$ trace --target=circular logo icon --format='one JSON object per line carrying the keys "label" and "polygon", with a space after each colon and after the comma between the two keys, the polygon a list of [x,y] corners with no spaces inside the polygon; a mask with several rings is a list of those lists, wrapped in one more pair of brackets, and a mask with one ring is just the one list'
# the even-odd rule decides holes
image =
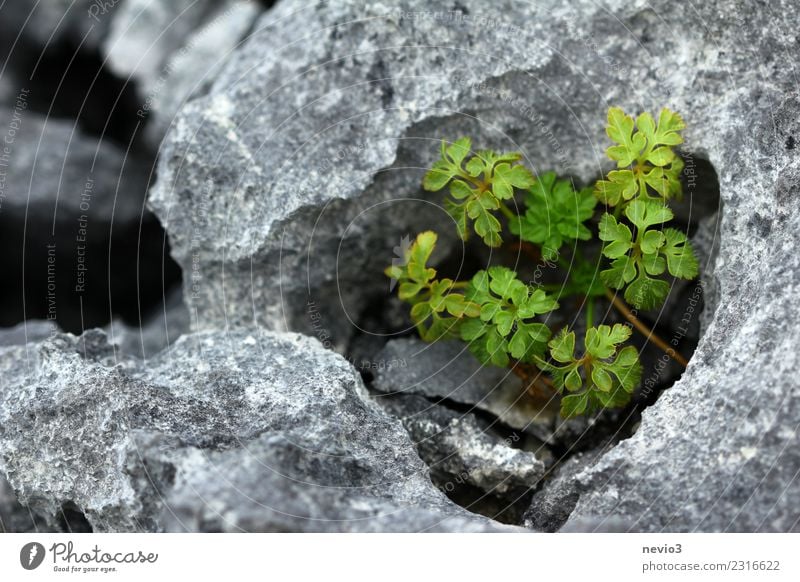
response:
{"label": "circular logo icon", "polygon": [[20,552],[20,562],[23,568],[27,570],[33,570],[40,566],[45,557],[45,549],[42,544],[35,542],[30,542],[23,546]]}

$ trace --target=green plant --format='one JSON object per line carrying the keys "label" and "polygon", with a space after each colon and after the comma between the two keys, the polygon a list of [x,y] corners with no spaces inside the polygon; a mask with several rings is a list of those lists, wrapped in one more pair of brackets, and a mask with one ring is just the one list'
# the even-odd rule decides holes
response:
{"label": "green plant", "polygon": [[[608,111],[606,133],[613,142],[606,154],[618,166],[590,187],[576,189],[571,181],[548,172],[536,177],[522,164],[520,153],[473,152],[471,139],[463,137],[448,145],[442,143],[440,157],[424,176],[423,187],[432,193],[447,189],[444,207],[456,223],[459,236],[466,241],[473,231],[492,249],[503,246],[504,227],[516,239],[515,246],[537,259],[555,263],[560,268],[560,284],[526,283],[517,271],[502,265],[490,266],[462,282],[440,277],[429,264],[438,236],[431,231],[420,233],[404,254],[402,264],[386,268],[386,274],[399,282],[398,297],[411,305],[411,318],[424,340],[461,339],[471,351],[483,364],[509,367],[534,385],[544,384],[561,394],[561,415],[569,417],[626,404],[640,381],[642,370],[637,349],[629,344],[632,326],[685,367],[686,361],[638,319],[627,303],[638,309],[652,309],[664,303],[670,291],[669,277],[692,279],[698,275],[698,263],[686,235],[667,224],[675,217],[668,203],[681,199],[680,174],[684,165],[673,148],[682,142],[683,121],[679,115],[664,108],[656,120],[646,112],[634,119],[615,106]],[[606,300],[631,324],[594,325],[595,305]],[[569,298],[577,298],[585,329],[581,343],[567,322],[579,320],[570,311]],[[515,212],[518,200],[525,211]]]}

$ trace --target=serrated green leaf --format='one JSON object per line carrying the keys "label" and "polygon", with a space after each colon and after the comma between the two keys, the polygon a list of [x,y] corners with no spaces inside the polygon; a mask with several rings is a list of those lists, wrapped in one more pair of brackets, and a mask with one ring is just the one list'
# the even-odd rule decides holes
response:
{"label": "serrated green leaf", "polygon": [[609,137],[618,144],[607,149],[607,154],[612,160],[616,160],[620,168],[630,166],[638,157],[645,145],[645,137],[639,132],[634,133],[634,119],[627,115],[619,107],[611,107],[608,112],[606,132]]}
{"label": "serrated green leaf", "polygon": [[664,107],[659,114],[658,124],[656,125],[652,117],[649,113],[645,113],[639,116],[637,120],[637,127],[641,132],[647,141],[648,146],[651,150],[659,146],[673,146],[678,145],[684,141],[678,132],[686,128],[681,116]]}
{"label": "serrated green leaf", "polygon": [[504,337],[508,336],[514,326],[515,320],[514,314],[508,311],[502,310],[497,310],[492,318],[492,322],[494,323],[499,334]]}
{"label": "serrated green leaf", "polygon": [[643,255],[641,259],[641,265],[649,275],[653,275],[654,276],[662,274],[666,268],[666,260],[657,253]]}
{"label": "serrated green leaf", "polygon": [[618,385],[628,393],[632,393],[635,388],[640,382],[642,374],[642,369],[636,349],[632,346],[627,346],[620,351],[612,363],[603,365],[605,369],[616,377]]}
{"label": "serrated green leaf", "polygon": [[605,359],[611,357],[615,352],[618,345],[628,339],[631,334],[631,330],[627,326],[620,324],[616,324],[612,327],[607,325],[602,325],[587,329],[585,339],[585,350],[597,359]]}
{"label": "serrated green leaf", "polygon": [[412,306],[411,313],[412,320],[417,323],[423,322],[427,318],[433,313],[433,310],[428,302],[422,302],[416,304]]}
{"label": "serrated green leaf", "polygon": [[483,159],[476,155],[471,158],[467,163],[465,167],[468,174],[472,177],[477,177],[484,173],[487,169],[486,165]]}
{"label": "serrated green leaf", "polygon": [[627,288],[624,295],[626,301],[638,309],[652,309],[661,305],[667,297],[670,288],[668,283],[660,279],[654,279],[650,277],[641,269],[639,275]]}
{"label": "serrated green leaf", "polygon": [[622,289],[628,283],[634,280],[636,276],[636,264],[634,260],[629,257],[625,256],[612,261],[610,268],[604,270],[600,272],[600,277],[604,284],[614,289]]}
{"label": "serrated green leaf", "polygon": [[515,283],[522,285],[521,281],[518,281],[516,273],[507,267],[499,266],[493,266],[488,269],[489,281],[489,289],[501,298],[508,299],[510,296],[510,292]]}
{"label": "serrated green leaf", "polygon": [[667,267],[671,275],[679,278],[688,279],[694,279],[698,274],[698,263],[693,251],[691,244],[683,233],[673,228],[668,228],[664,230],[665,240],[665,244],[661,251],[667,262]]}
{"label": "serrated green leaf", "polygon": [[468,240],[469,236],[468,219],[466,209],[466,204],[461,204],[454,202],[447,198],[444,202],[445,211],[453,218],[459,237],[464,241]]}
{"label": "serrated green leaf", "polygon": [[423,178],[423,188],[427,191],[435,192],[444,188],[447,184],[456,174],[455,170],[447,163],[443,161],[437,161],[426,173]]}
{"label": "serrated green leaf", "polygon": [[655,143],[673,146],[681,144],[684,141],[678,132],[685,129],[685,124],[680,115],[664,107],[660,112],[658,126],[655,135]]}
{"label": "serrated green leaf", "polygon": [[407,300],[412,298],[419,294],[419,293],[424,287],[424,283],[409,282],[407,281],[400,284],[398,288],[398,297],[402,300]]}
{"label": "serrated green leaf", "polygon": [[638,193],[639,185],[632,170],[614,170],[608,173],[608,180],[601,180],[596,182],[594,192],[597,199],[609,206],[615,206],[624,200],[628,200],[634,197]]}
{"label": "serrated green leaf", "polygon": [[494,170],[492,181],[492,189],[495,196],[502,200],[513,198],[514,193],[514,188],[526,189],[531,187],[534,182],[534,178],[528,169],[521,165],[510,165],[508,162],[498,163]]}
{"label": "serrated green leaf", "polygon": [[649,254],[656,253],[660,247],[664,245],[665,240],[665,236],[662,232],[655,230],[650,230],[645,232],[641,238],[640,246],[642,253]]}
{"label": "serrated green leaf", "polygon": [[385,275],[390,278],[399,280],[403,275],[405,271],[403,267],[396,265],[388,267],[384,270]]}
{"label": "serrated green leaf", "polygon": [[575,345],[575,332],[568,332],[566,328],[563,328],[549,343],[551,357],[558,362],[563,363],[573,362]]}
{"label": "serrated green leaf", "polygon": [[662,224],[672,219],[674,215],[667,205],[661,201],[655,200],[650,200],[636,199],[629,204],[625,209],[625,214],[630,221],[640,230],[645,230],[650,226]]}
{"label": "serrated green leaf", "polygon": [[610,375],[602,367],[594,366],[592,370],[592,380],[595,386],[600,390],[607,392],[611,390],[612,386],[612,380]]}
{"label": "serrated green leaf", "polygon": [[558,308],[559,304],[554,298],[541,289],[535,289],[530,295],[524,303],[519,304],[518,307],[524,318],[527,318],[548,313]]}
{"label": "serrated green leaf", "polygon": [[466,317],[475,318],[479,316],[480,308],[477,304],[467,301],[463,295],[455,293],[449,293],[444,298],[444,305],[448,313],[455,317]]}
{"label": "serrated green leaf", "polygon": [[588,394],[584,392],[580,394],[569,395],[562,398],[560,414],[565,418],[571,418],[582,415],[586,412],[588,404]]}
{"label": "serrated green leaf", "polygon": [[517,328],[513,336],[509,342],[509,347],[512,358],[522,361],[530,361],[533,356],[541,357],[544,353],[550,334],[549,329],[544,324],[534,323],[532,324],[518,324]]}
{"label": "serrated green leaf", "polygon": [[484,197],[478,199],[472,198],[466,205],[467,215],[474,220],[474,230],[483,240],[486,245],[492,247],[498,247],[502,244],[502,240],[500,236],[501,226],[499,221],[485,206],[487,201],[494,199]]}
{"label": "serrated green leaf", "polygon": [[463,161],[470,152],[471,150],[471,139],[467,137],[463,137],[458,139],[448,146],[445,150],[447,156],[455,165],[460,167]]}
{"label": "serrated green leaf", "polygon": [[609,109],[607,133],[616,144],[606,150],[611,160],[616,160],[618,168],[624,168],[624,174],[609,173],[608,179],[598,181],[595,187],[595,195],[611,207],[625,200],[631,200],[643,195],[648,195],[647,188],[651,188],[665,199],[681,196],[680,174],[683,163],[672,148],[683,141],[679,133],[685,126],[679,115],[666,109],[661,110],[657,124],[650,113],[640,113],[635,122],[620,109],[615,107]]}
{"label": "serrated green leaf", "polygon": [[477,339],[486,333],[490,326],[479,319],[478,318],[465,320],[460,329],[460,335],[461,339],[468,342]]}
{"label": "serrated green leaf", "polygon": [[485,270],[481,270],[476,273],[471,280],[466,292],[466,297],[471,300],[476,302],[482,304],[492,299],[490,292],[490,278],[489,273]]}
{"label": "serrated green leaf", "polygon": [[460,179],[456,179],[451,182],[450,187],[450,193],[455,199],[460,200],[468,198],[474,194],[475,192],[467,183]]}
{"label": "serrated green leaf", "polygon": [[564,386],[568,391],[573,392],[580,390],[583,384],[583,381],[580,375],[578,368],[574,366],[570,371],[565,377]]}
{"label": "serrated green leaf", "polygon": [[654,190],[660,195],[665,198],[669,198],[671,185],[670,182],[670,178],[665,172],[663,168],[655,167],[648,171],[643,172],[643,178],[646,184]]}
{"label": "serrated green leaf", "polygon": [[656,166],[666,166],[674,160],[675,156],[674,152],[668,147],[663,146],[657,148],[650,152],[646,158],[646,160]]}
{"label": "serrated green leaf", "polygon": [[632,248],[632,234],[627,225],[618,222],[611,214],[606,213],[600,218],[599,228],[599,239],[607,243],[602,250],[603,255],[613,259],[621,257],[627,253]]}
{"label": "serrated green leaf", "polygon": [[555,173],[549,171],[535,180],[526,198],[526,211],[519,221],[510,221],[509,226],[511,231],[522,239],[542,247],[544,257],[550,260],[565,243],[580,240],[589,240],[592,232],[583,224],[592,217],[597,201],[589,189],[575,190],[569,180],[557,180]]}
{"label": "serrated green leaf", "polygon": [[485,334],[486,342],[486,349],[490,357],[491,363],[501,367],[505,367],[509,365],[508,350],[508,343],[504,337],[499,334],[496,328],[492,328]]}

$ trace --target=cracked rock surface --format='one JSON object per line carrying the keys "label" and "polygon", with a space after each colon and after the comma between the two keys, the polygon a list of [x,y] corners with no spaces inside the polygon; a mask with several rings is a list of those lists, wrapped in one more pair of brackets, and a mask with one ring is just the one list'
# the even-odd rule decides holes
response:
{"label": "cracked rock surface", "polygon": [[144,367],[138,359],[119,359],[101,331],[91,331],[79,337],[62,333],[36,345],[3,348],[0,399],[0,467],[17,493],[20,501],[53,524],[62,507],[77,507],[95,531],[201,530],[206,531],[384,531],[491,531],[503,527],[469,513],[447,500],[433,485],[404,428],[369,400],[357,374],[343,358],[323,349],[316,340],[295,334],[277,334],[252,330],[232,333],[203,333],[187,335]]}
{"label": "cracked rock surface", "polygon": [[[800,95],[797,82],[799,6],[792,0],[763,3],[723,0],[688,5],[664,0],[543,2],[458,0],[455,18],[433,18],[428,1],[408,0],[393,4],[345,0],[315,4],[285,0],[268,10],[221,19],[212,31],[175,29],[135,80],[150,93],[165,62],[183,62],[159,98],[149,136],[166,135],[147,203],[169,234],[172,255],[182,268],[184,301],[192,317],[173,328],[184,337],[119,335],[116,351],[101,332],[7,341],[0,350],[0,474],[0,516],[29,510],[55,528],[64,511],[81,511],[95,531],[496,531],[505,526],[460,508],[437,489],[464,471],[482,493],[508,486],[504,496],[536,486],[523,526],[564,531],[800,531],[800,386],[796,372],[800,364],[800,257]],[[592,426],[559,422],[553,413],[527,407],[519,381],[506,370],[482,368],[456,344],[423,345],[412,333],[382,274],[403,238],[432,227],[440,236],[434,266],[473,268],[440,201],[419,188],[424,170],[435,158],[439,141],[470,135],[479,147],[521,151],[534,172],[553,170],[587,184],[605,170],[604,114],[610,104],[637,112],[669,107],[685,117],[686,204],[682,216],[700,250],[702,283],[678,290],[686,297],[698,292],[704,308],[670,306],[662,318],[701,337],[681,380],[650,401],[630,438],[590,443],[582,457],[569,447]],[[58,120],[44,129],[44,161],[31,199],[47,201],[32,217],[48,225],[71,120]],[[77,145],[66,158],[66,186],[79,196],[93,147],[104,152],[98,176],[117,176],[121,152],[77,133]],[[88,40],[107,51],[141,1],[123,3]],[[489,426],[495,421],[546,447],[507,447]],[[382,362],[407,362],[362,372],[369,385],[335,351]],[[25,207],[17,178],[2,207],[1,220]],[[35,141],[19,137],[17,171],[29,171]],[[0,102],[11,107],[20,86],[0,78]],[[187,3],[150,2],[158,21]],[[197,27],[209,24],[212,3],[199,2]],[[144,202],[144,188],[135,188],[121,209]],[[113,61],[129,63],[133,44]],[[37,112],[28,113],[23,123],[38,127]],[[199,50],[203,38],[212,39],[215,50]],[[53,22],[49,8],[35,16]]]}
{"label": "cracked rock surface", "polygon": [[416,396],[377,397],[382,407],[401,420],[411,437],[420,455],[436,477],[439,485],[447,490],[446,484],[459,479],[490,494],[522,493],[536,484],[544,473],[545,463],[537,458],[534,453],[517,449],[510,446],[520,439],[516,434],[503,438],[491,429],[489,423],[480,421],[470,413],[460,414],[437,405],[424,398]]}

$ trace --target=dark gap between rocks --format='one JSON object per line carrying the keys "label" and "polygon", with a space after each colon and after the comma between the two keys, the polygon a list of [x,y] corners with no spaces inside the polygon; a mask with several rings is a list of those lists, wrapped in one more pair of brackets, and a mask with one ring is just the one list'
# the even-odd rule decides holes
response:
{"label": "dark gap between rocks", "polygon": [[10,71],[19,87],[29,89],[29,107],[33,111],[49,117],[77,120],[78,125],[83,133],[112,141],[125,150],[131,142],[133,152],[144,153],[144,146],[140,139],[147,119],[136,115],[141,107],[135,81],[123,79],[115,75],[103,64],[104,58],[97,48],[79,47],[74,39],[66,36],[54,41],[43,52],[38,44],[23,35],[10,58]]}
{"label": "dark gap between rocks", "polygon": [[[163,304],[164,298],[181,283],[181,271],[170,255],[166,233],[155,216],[142,205],[148,185],[146,175],[155,164],[155,153],[148,149],[141,138],[148,121],[136,114],[141,106],[134,81],[118,77],[105,66],[96,42],[79,47],[74,35],[64,35],[53,40],[44,51],[34,33],[23,34],[8,59],[8,73],[18,87],[27,89],[27,110],[57,126],[63,119],[76,120],[75,144],[97,138],[100,148],[112,144],[127,157],[122,175],[97,183],[87,225],[85,291],[76,291],[78,216],[69,204],[61,205],[65,198],[79,196],[83,185],[64,180],[54,223],[55,194],[52,204],[37,191],[36,204],[23,216],[6,211],[0,215],[0,245],[15,250],[0,257],[0,270],[6,274],[6,283],[0,292],[0,326],[8,327],[30,319],[53,319],[61,329],[74,333],[109,323],[114,316],[134,326]],[[120,184],[113,224],[109,215],[94,216],[99,196],[112,197],[117,178]],[[92,173],[87,158],[80,158],[76,167],[67,159],[67,171]],[[26,195],[27,177],[17,176],[18,195]],[[96,169],[102,176],[105,150],[100,149]],[[55,274],[48,273],[48,259],[55,262]],[[23,129],[37,122],[23,118]],[[43,154],[40,166],[46,167],[49,160]],[[56,245],[53,254],[47,250],[50,244]],[[63,158],[51,163],[61,166]]]}
{"label": "dark gap between rocks", "polygon": [[[55,310],[55,321],[61,329],[78,334],[85,329],[106,326],[115,315],[132,325],[138,325],[140,315],[144,319],[161,305],[169,292],[181,284],[181,269],[171,258],[165,232],[155,216],[147,212],[140,229],[138,221],[121,225],[91,224],[102,235],[94,237],[86,250],[87,271],[82,293],[76,292],[76,258],[75,239],[76,223],[69,221],[56,223],[56,237],[51,239],[52,214],[46,212],[43,216],[29,215],[26,234],[24,224],[5,220],[0,215],[0,244],[3,248],[20,249],[17,253],[4,253],[0,259],[0,268],[6,275],[6,283],[0,291],[0,326],[11,327],[27,319],[46,319],[52,314],[51,307]],[[48,261],[52,258],[55,265],[53,280],[49,281]],[[51,256],[46,245],[55,240],[55,250]],[[26,239],[24,256],[22,250],[22,238]],[[53,294],[49,295],[49,284],[54,284]]]}
{"label": "dark gap between rocks", "polygon": [[84,513],[76,506],[73,503],[69,502],[62,505],[58,518],[58,524],[62,532],[70,533],[92,533],[93,529],[87,519]]}

